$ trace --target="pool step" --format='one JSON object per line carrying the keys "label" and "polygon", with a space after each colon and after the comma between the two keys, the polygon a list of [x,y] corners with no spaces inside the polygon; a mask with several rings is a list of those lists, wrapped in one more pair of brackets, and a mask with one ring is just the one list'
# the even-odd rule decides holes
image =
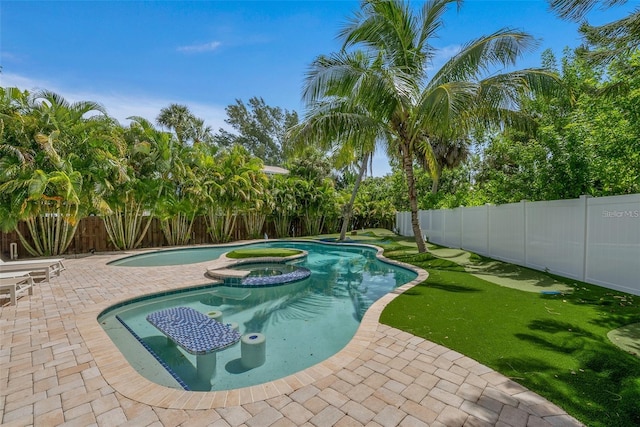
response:
{"label": "pool step", "polygon": [[251,291],[244,288],[225,288],[223,289],[214,289],[211,294],[219,297],[241,301],[246,299],[251,295]]}

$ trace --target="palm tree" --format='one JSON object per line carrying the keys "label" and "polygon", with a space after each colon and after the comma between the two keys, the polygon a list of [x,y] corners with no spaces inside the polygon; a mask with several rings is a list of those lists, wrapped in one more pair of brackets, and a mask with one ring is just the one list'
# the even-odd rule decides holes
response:
{"label": "palm tree", "polygon": [[[582,22],[580,29],[589,44],[602,47],[594,51],[581,50],[585,57],[595,64],[610,62],[621,55],[628,55],[640,47],[640,9],[637,9],[625,17],[615,21],[598,26],[589,25],[586,21]],[[598,5],[604,8],[626,4],[629,0],[547,0],[552,10],[556,12],[561,18],[578,22],[583,21],[586,15]]]}
{"label": "palm tree", "polygon": [[298,210],[299,199],[294,192],[297,187],[296,181],[300,179],[288,174],[286,175],[275,175],[269,179],[269,192],[273,200],[273,209],[271,213],[271,219],[273,222],[277,238],[284,238],[290,236],[292,222],[293,218]]}
{"label": "palm tree", "polygon": [[346,232],[353,216],[353,208],[357,194],[364,176],[367,170],[369,161],[373,155],[369,152],[364,152],[359,159],[358,171],[349,200],[344,206],[343,217],[339,239],[339,241],[344,241],[346,238]]}
{"label": "palm tree", "polygon": [[211,145],[213,142],[213,138],[212,129],[210,126],[206,126],[203,119],[194,117],[191,121],[190,125],[186,132],[186,139],[193,141],[194,145],[202,143]]}
{"label": "palm tree", "polygon": [[337,195],[332,180],[326,178],[324,179],[315,181],[300,179],[295,181],[296,186],[294,190],[299,201],[298,208],[299,210],[298,215],[302,220],[305,235],[317,235],[321,233],[327,220],[335,217],[334,213],[336,206]]}
{"label": "palm tree", "polygon": [[429,162],[423,151],[418,150],[416,154],[419,161],[425,169],[429,171],[432,179],[432,194],[436,194],[438,190],[440,177],[444,169],[454,169],[464,163],[469,156],[470,152],[469,147],[470,141],[465,135],[457,138],[431,138],[429,142],[433,150],[433,154],[435,158],[435,162]]}
{"label": "palm tree", "polygon": [[172,104],[167,107],[161,109],[160,113],[156,119],[157,124],[168,128],[174,131],[177,138],[180,144],[184,145],[188,138],[188,133],[195,117],[193,115],[187,106],[178,104]]}
{"label": "palm tree", "polygon": [[215,156],[211,155],[202,157],[200,161],[198,174],[201,178],[202,194],[205,199],[204,205],[211,238],[216,242],[225,242],[230,241],[235,230],[237,219],[239,214],[249,213],[249,217],[244,218],[253,221],[263,221],[264,212],[262,211],[267,179],[262,169],[263,165],[261,160],[250,156],[247,150],[237,144],[229,149],[222,151]]}
{"label": "palm tree", "polygon": [[102,216],[108,236],[114,246],[120,250],[133,249],[140,246],[153,220],[157,203],[161,194],[164,181],[159,178],[158,171],[170,169],[170,165],[165,161],[161,161],[164,143],[171,140],[168,134],[158,131],[148,120],[138,117],[130,117],[131,122],[128,128],[122,130],[125,143],[125,155],[127,167],[127,179],[120,182],[112,188],[107,197],[109,211]]}
{"label": "palm tree", "polygon": [[[130,117],[135,124],[135,152],[144,154],[136,165],[138,175],[144,180],[136,188],[142,191],[153,189],[157,191],[140,194],[136,203],[146,205],[160,222],[160,226],[167,241],[171,245],[186,244],[191,237],[191,231],[193,223],[201,207],[201,181],[194,173],[196,158],[193,147],[182,145],[173,134],[156,129],[148,120],[138,117]],[[145,210],[138,207],[129,211],[141,214]]]}
{"label": "palm tree", "polygon": [[14,173],[18,173],[21,168],[27,167],[34,161],[33,142],[25,128],[30,127],[28,123],[30,120],[27,115],[29,111],[28,103],[29,95],[28,91],[22,91],[15,87],[9,88],[4,88],[0,87],[0,154],[0,182],[10,178]]}
{"label": "palm tree", "polygon": [[[89,213],[95,213],[107,208],[103,197],[114,182],[124,179],[122,166],[117,156],[118,150],[111,133],[113,120],[109,119],[101,106],[93,102],[69,102],[59,95],[49,91],[41,91],[32,95],[25,92],[20,96],[16,90],[8,90],[3,93],[2,121],[11,122],[8,131],[3,134],[3,152],[10,154],[1,162],[8,167],[0,179],[0,202],[3,206],[3,230],[14,229],[28,252],[34,255],[55,255],[63,253],[71,243],[80,219]],[[19,221],[25,221],[30,235],[23,235],[18,228]]]}
{"label": "palm tree", "polygon": [[[357,78],[364,81],[368,75],[360,75],[356,73],[372,68],[371,58],[361,51],[351,53],[341,52],[330,57],[320,56],[315,60],[308,75],[308,84],[303,96],[308,99],[311,106],[304,121],[291,129],[291,135],[297,145],[314,139],[324,151],[333,151],[333,158],[337,168],[350,164],[357,164],[358,171],[350,199],[343,208],[342,223],[339,240],[344,241],[351,220],[354,202],[360,185],[376,147],[377,140],[383,136],[379,134],[380,128],[374,124],[375,120],[368,116],[368,110],[350,97],[342,95],[342,78]],[[323,88],[323,95],[319,100],[317,94],[309,92],[317,73],[321,73],[328,67],[334,66],[346,74],[340,79],[327,81],[327,86]],[[358,70],[354,74],[351,70]],[[334,83],[334,88],[330,87]]]}
{"label": "palm tree", "polygon": [[[414,173],[414,161],[418,153],[423,157],[434,179],[440,169],[434,147],[437,140],[464,137],[474,125],[517,121],[519,96],[525,91],[547,87],[556,77],[544,70],[532,69],[482,77],[495,68],[513,66],[517,58],[535,46],[535,40],[526,33],[505,29],[469,42],[428,80],[427,71],[436,51],[430,43],[443,23],[443,15],[451,0],[428,0],[416,14],[408,4],[398,0],[386,1],[370,0],[362,2],[362,8],[339,33],[344,51],[315,61],[306,79],[305,96],[311,105],[327,103],[337,106],[315,135],[320,139],[350,129],[351,134],[362,131],[379,135],[386,145],[389,152],[399,159],[407,180],[408,199],[410,203],[413,233],[420,252],[427,251],[418,222],[418,207]],[[353,47],[362,48],[361,52],[349,54],[343,52]],[[345,60],[356,54],[367,56],[357,61]]]}
{"label": "palm tree", "polygon": [[[9,194],[7,217],[3,219],[3,229],[15,229],[21,242],[29,253],[37,256],[62,254],[71,242],[77,228],[78,221],[81,217],[83,182],[82,175],[79,171],[74,170],[69,161],[61,158],[55,148],[58,132],[54,132],[48,136],[39,133],[35,138],[41,146],[47,160],[55,165],[47,171],[42,169],[28,168],[21,169],[0,184],[0,193]],[[24,221],[29,231],[29,236],[22,235],[18,227],[18,221]]]}

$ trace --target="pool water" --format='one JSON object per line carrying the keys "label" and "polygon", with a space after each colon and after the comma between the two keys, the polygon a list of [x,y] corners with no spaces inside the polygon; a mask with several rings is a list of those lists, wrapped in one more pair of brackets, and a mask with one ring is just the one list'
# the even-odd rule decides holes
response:
{"label": "pool water", "polygon": [[[192,248],[172,249],[156,251],[127,257],[110,262],[109,265],[129,267],[135,267],[181,265],[197,263],[214,260],[224,253],[229,252],[241,247],[246,247],[243,245],[225,245],[223,246],[212,246]],[[265,248],[270,246],[261,246]]]}
{"label": "pool water", "polygon": [[294,271],[293,267],[286,264],[279,265],[275,264],[276,265],[271,264],[267,265],[259,264],[253,265],[242,265],[234,268],[234,269],[251,271],[247,277],[270,277],[277,276],[281,275],[285,273]]}
{"label": "pool water", "polygon": [[[415,272],[377,260],[374,249],[359,246],[331,245],[327,244],[276,241],[251,245],[254,247],[287,247],[308,251],[308,257],[294,265],[311,269],[311,276],[303,280],[278,286],[253,288],[206,285],[189,291],[149,298],[106,310],[98,319],[108,334],[134,368],[149,380],[169,387],[182,388],[181,381],[191,390],[205,391],[234,389],[259,384],[281,378],[307,368],[325,360],[341,350],[353,337],[367,308],[384,294],[416,278]],[[215,353],[216,369],[213,378],[199,378],[196,374],[196,357],[167,342],[167,338],[146,320],[148,313],[175,306],[187,306],[206,314],[216,310],[222,312],[224,323],[237,323],[240,334],[259,333],[266,337],[266,357],[263,365],[248,370],[241,364],[241,345],[237,344]],[[118,320],[117,315],[170,369],[165,369],[133,336]],[[232,249],[227,246],[223,248],[210,248],[212,255],[199,250],[198,257],[217,256]],[[158,262],[147,254],[142,262]],[[136,261],[133,256],[126,261],[131,265]],[[276,266],[270,265],[268,269],[277,270]],[[158,251],[158,256],[167,256]]]}

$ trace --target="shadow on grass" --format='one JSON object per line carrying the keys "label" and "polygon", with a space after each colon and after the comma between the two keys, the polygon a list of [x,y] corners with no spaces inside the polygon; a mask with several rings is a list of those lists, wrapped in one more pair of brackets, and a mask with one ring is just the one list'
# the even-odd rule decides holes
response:
{"label": "shadow on grass", "polygon": [[459,264],[454,262],[436,257],[429,253],[410,253],[390,257],[390,258],[403,262],[419,266],[426,269],[435,269],[460,272],[465,272],[465,268]]}
{"label": "shadow on grass", "polygon": [[[640,407],[637,403],[640,398],[640,386],[637,379],[639,373],[638,364],[633,362],[630,358],[612,348],[607,349],[604,345],[597,345],[574,354],[576,364],[572,367],[560,368],[535,357],[513,357],[500,359],[493,367],[524,386],[534,390],[541,390],[546,398],[556,403],[587,425],[594,427],[630,427],[640,425]],[[565,354],[566,350],[562,349],[558,352]]]}
{"label": "shadow on grass", "polygon": [[[389,258],[423,268],[429,272],[429,278],[425,281],[413,288],[414,289],[422,287],[441,290],[448,292],[463,292],[468,293],[481,292],[480,288],[464,285],[464,276],[466,275],[464,267],[451,261],[438,258],[429,253],[413,253],[396,256],[389,256]],[[422,295],[423,293],[418,291],[415,295]],[[405,295],[412,295],[406,293],[405,291]]]}
{"label": "shadow on grass", "polygon": [[459,293],[474,293],[481,292],[481,290],[476,288],[453,284],[432,283],[427,285],[429,288],[436,289],[448,292]]}
{"label": "shadow on grass", "polygon": [[[520,333],[514,335],[515,337],[533,344],[543,349],[565,354],[574,354],[575,352],[583,349],[583,342],[577,337],[572,341],[567,339],[562,342],[557,344],[535,335]],[[573,341],[573,345],[569,344]]]}
{"label": "shadow on grass", "polygon": [[[637,301],[638,297],[636,296],[580,282],[573,282],[574,292],[562,296],[563,300],[575,306],[582,306],[596,311],[599,315],[588,320],[590,324],[609,329],[614,329],[635,323],[640,323],[640,305]],[[567,283],[571,280],[561,278],[557,278]]]}
{"label": "shadow on grass", "polygon": [[[519,339],[528,342],[542,354],[552,354],[545,359],[534,356],[501,358],[495,361],[494,368],[532,390],[536,390],[588,425],[598,427],[625,426],[640,426],[640,407],[637,403],[640,399],[640,365],[634,357],[613,347],[606,338],[569,322],[546,320],[535,320],[529,323],[531,334],[519,333],[513,335]],[[557,361],[552,364],[549,360]]]}
{"label": "shadow on grass", "polygon": [[596,340],[602,340],[602,338],[589,331],[575,324],[559,321],[547,320],[549,319],[541,320],[537,319],[530,322],[529,327],[531,330],[554,334],[561,333],[567,333],[574,334]]}

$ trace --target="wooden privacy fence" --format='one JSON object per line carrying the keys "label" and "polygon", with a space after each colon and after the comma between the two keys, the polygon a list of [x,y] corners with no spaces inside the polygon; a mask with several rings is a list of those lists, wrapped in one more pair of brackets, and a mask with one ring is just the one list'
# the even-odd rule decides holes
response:
{"label": "wooden privacy fence", "polygon": [[[85,254],[93,252],[108,252],[117,250],[110,242],[102,217],[91,216],[81,219],[72,242],[69,247],[63,255],[69,256],[79,254]],[[4,259],[9,259],[11,243],[17,243],[18,259],[27,258],[31,256],[26,250],[20,241],[16,232],[4,233],[0,232],[0,253]],[[167,242],[161,230],[159,221],[154,218],[141,244],[141,248],[159,247],[168,246]],[[214,243],[211,239],[207,230],[207,225],[204,217],[197,217],[194,222],[191,237],[189,244],[210,244]],[[232,240],[236,241],[247,239],[242,218],[238,218],[235,233]],[[267,233],[270,237],[275,237],[275,232],[271,223],[267,221],[262,233]],[[293,231],[296,236],[301,235],[301,224],[294,222]],[[29,232],[25,223],[21,223],[18,228],[23,235],[28,236]]]}
{"label": "wooden privacy fence", "polygon": [[[592,198],[585,195],[578,199],[534,202],[523,201],[519,203],[423,211],[419,212],[420,229],[429,241],[440,245],[468,250],[495,259],[614,289],[640,295],[640,194]],[[408,236],[412,235],[410,212],[401,212],[396,215],[396,228],[401,235]]]}

